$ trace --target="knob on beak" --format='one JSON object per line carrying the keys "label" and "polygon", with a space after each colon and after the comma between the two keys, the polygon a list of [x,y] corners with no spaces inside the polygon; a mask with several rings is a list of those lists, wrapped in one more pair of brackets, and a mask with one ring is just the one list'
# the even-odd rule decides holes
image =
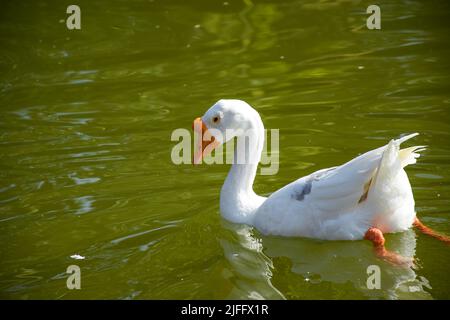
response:
{"label": "knob on beak", "polygon": [[209,132],[207,127],[200,117],[199,117],[194,120],[192,127],[194,132],[195,145],[194,146],[193,164],[201,164],[203,157],[207,155],[213,151],[219,144],[213,135]]}

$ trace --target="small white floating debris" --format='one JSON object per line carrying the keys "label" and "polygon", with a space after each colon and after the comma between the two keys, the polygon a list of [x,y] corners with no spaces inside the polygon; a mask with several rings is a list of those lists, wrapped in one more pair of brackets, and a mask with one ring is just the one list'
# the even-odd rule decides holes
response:
{"label": "small white floating debris", "polygon": [[197,24],[193,27],[197,29],[201,27],[201,25],[199,24]]}
{"label": "small white floating debris", "polygon": [[361,70],[365,68],[364,66],[358,66],[358,69]]}
{"label": "small white floating debris", "polygon": [[418,286],[409,286],[409,292],[420,292],[421,290],[422,289]]}
{"label": "small white floating debris", "polygon": [[84,260],[85,258],[85,257],[78,254],[73,254],[75,255],[71,255],[70,258],[77,260]]}

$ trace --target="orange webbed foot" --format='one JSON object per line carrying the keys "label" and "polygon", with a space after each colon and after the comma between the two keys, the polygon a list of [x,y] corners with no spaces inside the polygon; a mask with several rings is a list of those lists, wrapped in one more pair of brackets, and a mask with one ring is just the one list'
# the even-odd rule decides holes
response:
{"label": "orange webbed foot", "polygon": [[440,234],[432,229],[426,226],[416,217],[414,223],[413,222],[414,227],[415,227],[424,234],[425,234],[441,241],[448,245],[450,245],[450,237]]}
{"label": "orange webbed foot", "polygon": [[386,249],[384,245],[385,243],[385,239],[381,230],[377,228],[369,228],[365,234],[364,239],[371,241],[373,243],[375,252],[378,257],[394,265],[411,267],[414,263],[414,258],[405,257],[396,253],[390,251]]}

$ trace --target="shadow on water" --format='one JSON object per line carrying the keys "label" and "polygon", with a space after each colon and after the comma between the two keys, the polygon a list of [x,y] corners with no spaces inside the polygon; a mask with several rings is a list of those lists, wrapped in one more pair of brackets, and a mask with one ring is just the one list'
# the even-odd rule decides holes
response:
{"label": "shadow on water", "polygon": [[[233,242],[222,239],[220,242],[226,258],[234,268],[240,279],[247,279],[237,286],[238,292],[231,293],[231,297],[245,295],[249,298],[282,299],[334,299],[339,298],[339,290],[329,288],[333,286],[342,289],[348,298],[360,299],[361,295],[367,298],[402,299],[430,299],[431,295],[425,289],[431,289],[426,278],[417,275],[415,269],[419,266],[409,267],[393,266],[377,258],[373,251],[371,243],[364,241],[322,241],[300,238],[290,238],[262,236],[251,227],[244,225],[237,225],[222,220],[223,227],[234,233],[240,241]],[[387,236],[387,248],[406,257],[415,257],[416,243],[416,235],[414,230],[409,230],[405,232]],[[372,265],[379,266],[381,271],[381,289],[368,289],[367,284],[368,275],[367,268]],[[253,285],[254,281],[258,281],[259,286]]]}

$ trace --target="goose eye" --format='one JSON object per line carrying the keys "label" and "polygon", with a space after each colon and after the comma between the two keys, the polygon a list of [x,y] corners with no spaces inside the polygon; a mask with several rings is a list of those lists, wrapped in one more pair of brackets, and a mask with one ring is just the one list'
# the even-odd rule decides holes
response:
{"label": "goose eye", "polygon": [[219,122],[219,118],[220,117],[217,116],[213,117],[213,121],[214,123],[218,123]]}

